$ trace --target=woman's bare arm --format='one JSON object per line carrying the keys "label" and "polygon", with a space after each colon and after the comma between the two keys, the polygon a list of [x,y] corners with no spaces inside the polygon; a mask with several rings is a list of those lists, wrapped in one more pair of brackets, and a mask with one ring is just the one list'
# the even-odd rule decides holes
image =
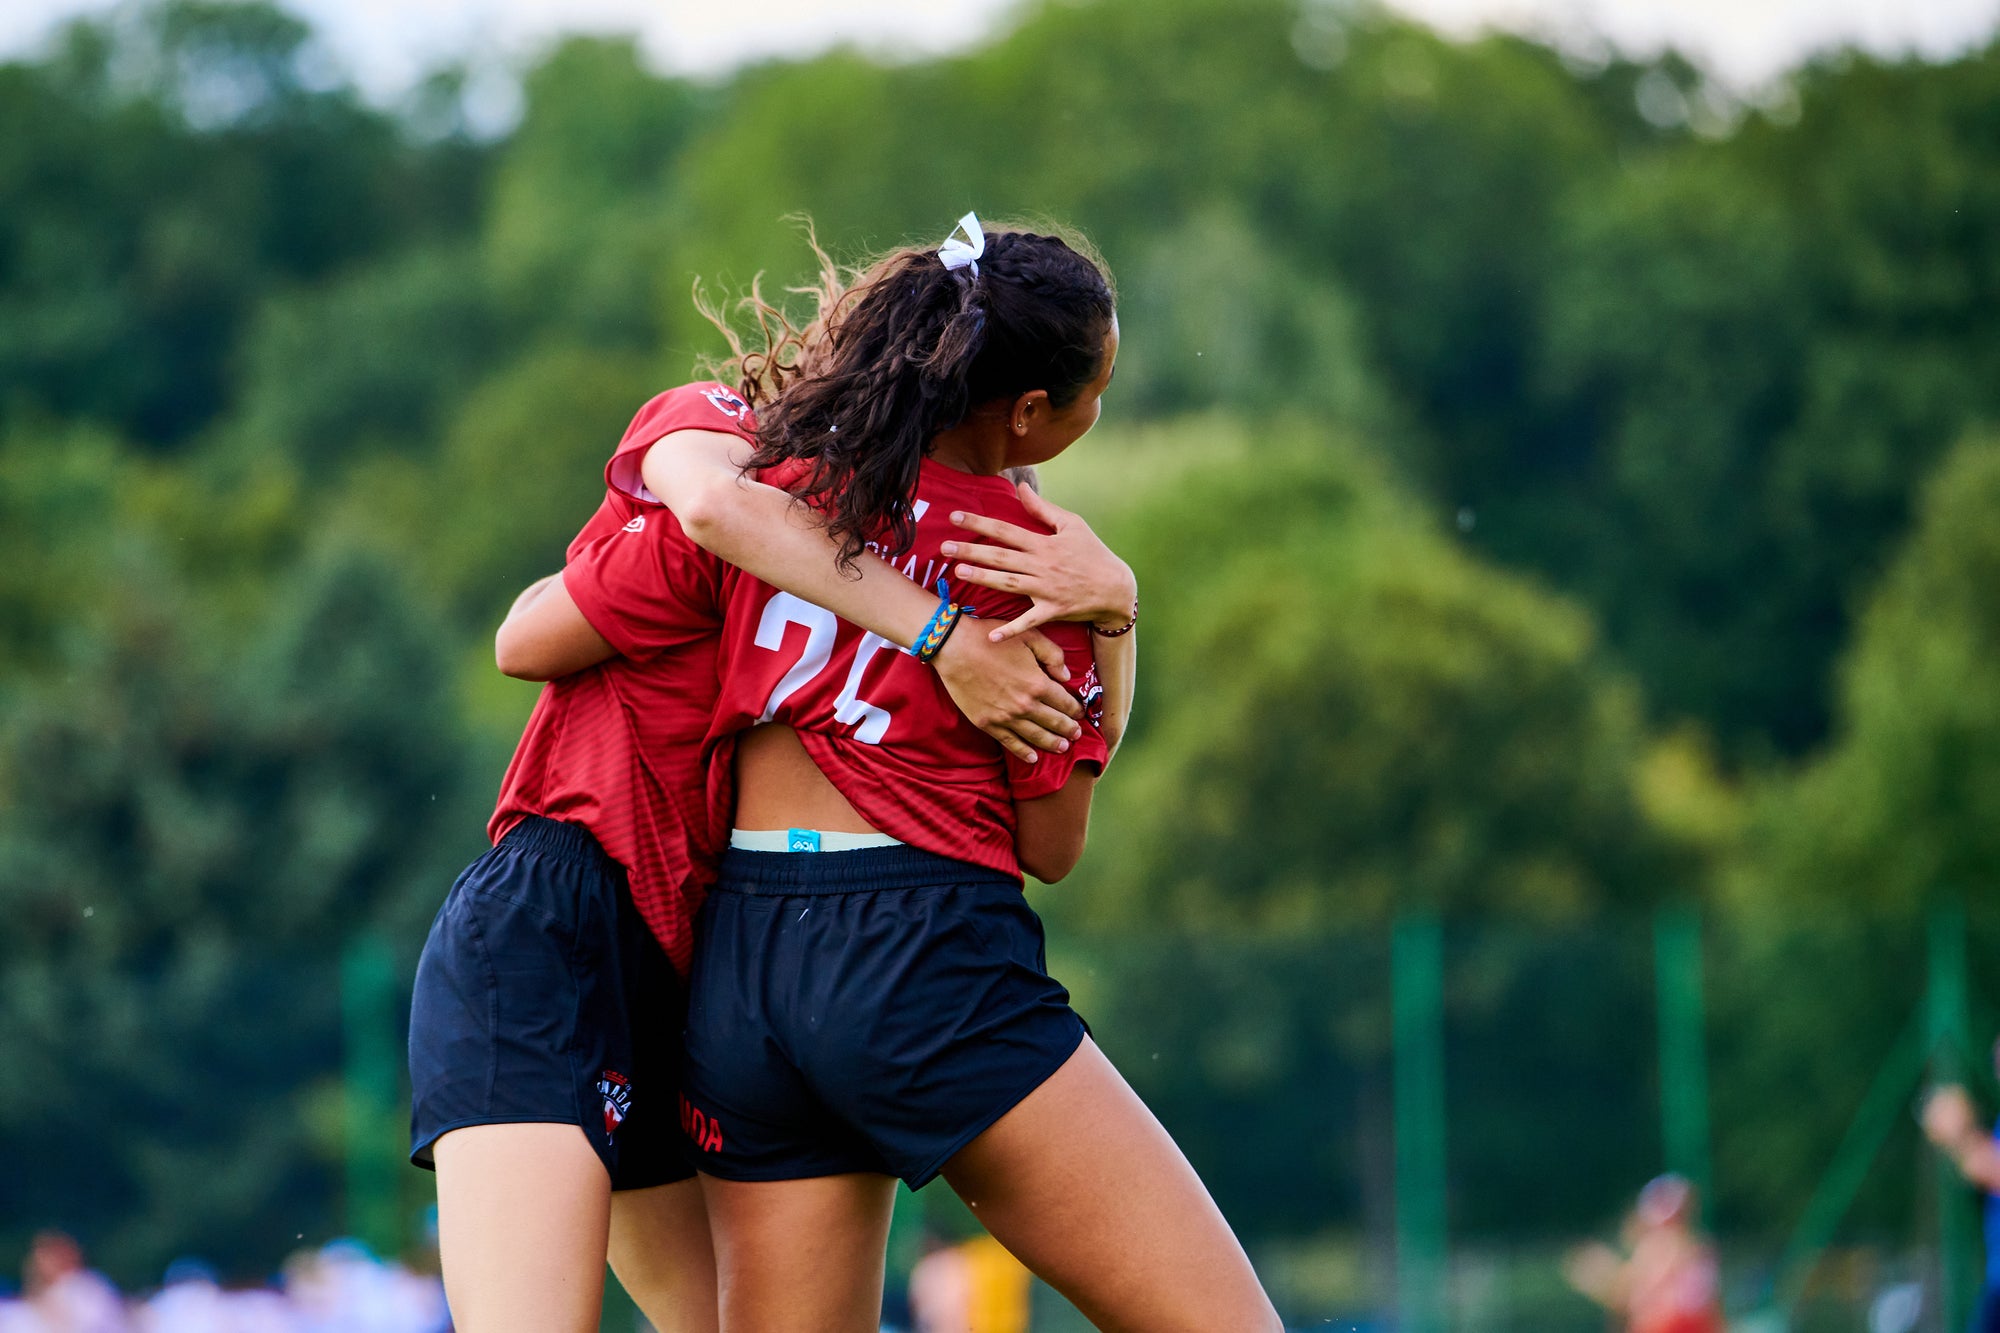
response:
{"label": "woman's bare arm", "polygon": [[1101,732],[1107,744],[1106,765],[1115,756],[1128,728],[1136,687],[1137,631],[1136,624],[1130,631],[1114,637],[1092,636],[1100,686],[1103,690]]}
{"label": "woman's bare arm", "polygon": [[496,665],[503,674],[519,679],[548,681],[588,668],[614,655],[615,649],[590,624],[568,594],[560,573],[542,578],[528,587],[516,600],[495,636]]}
{"label": "woman's bare arm", "polygon": [[[852,575],[837,566],[835,545],[813,513],[785,492],[742,475],[752,447],[740,437],[722,432],[672,431],[648,449],[641,470],[647,489],[673,512],[692,541],[729,563],[905,648],[913,643],[937,606],[935,597],[871,554],[856,559]],[[998,656],[958,642],[956,634],[935,661],[942,682],[965,716],[1017,756],[1030,758],[1030,749],[1059,750],[1078,734],[1076,701],[1058,684],[1066,675],[1059,649],[1045,640],[1029,645],[1030,653]]]}
{"label": "woman's bare arm", "polygon": [[[641,469],[649,491],[672,510],[691,540],[753,575],[826,608],[904,647],[913,642],[935,608],[935,599],[878,558],[865,554],[856,561],[856,578],[837,568],[834,544],[810,513],[787,493],[743,477],[738,469],[749,454],[749,443],[732,434],[704,431],[670,432],[649,449]],[[1067,675],[1059,648],[1035,635],[1020,649],[995,653],[970,632],[954,635],[934,662],[942,682],[964,715],[1016,756],[1033,763],[1035,750],[1059,751],[1077,734],[1078,703],[1058,682]],[[589,624],[557,580],[544,580],[520,598],[496,637],[496,660],[505,674],[543,681],[586,668],[612,655],[612,648]]]}
{"label": "woman's bare arm", "polygon": [[[1051,669],[1065,672],[1061,649],[1039,634],[997,645],[973,628],[982,622],[967,620],[931,663],[957,705],[967,718],[1023,761],[1035,763],[1037,748],[1056,752],[1069,744],[1059,728],[1078,729],[1067,713],[1081,712],[1081,705],[1057,685],[1068,712],[1060,713],[1043,701],[1044,689],[1055,684],[1046,673]],[[616,650],[589,623],[566,590],[560,574],[539,579],[519,596],[496,636],[496,664],[504,674],[521,679],[547,681],[588,668],[613,656]]]}
{"label": "woman's bare arm", "polygon": [[1992,1137],[1981,1129],[1970,1098],[1962,1086],[1948,1085],[1935,1090],[1926,1101],[1921,1118],[1923,1129],[1931,1142],[1950,1157],[1966,1180],[1989,1193],[2000,1193],[2000,1150]]}
{"label": "woman's bare arm", "polygon": [[691,541],[729,563],[901,646],[912,645],[935,608],[936,598],[880,560],[864,557],[856,561],[852,574],[839,568],[833,557],[837,550],[812,511],[785,492],[742,475],[752,447],[737,435],[691,430],[669,433],[649,448],[641,468],[647,489],[672,511]]}
{"label": "woman's bare arm", "polygon": [[1023,870],[1044,883],[1057,883],[1073,869],[1086,847],[1090,809],[1097,778],[1096,766],[1080,764],[1062,788],[1046,796],[1016,802],[1016,856]]}
{"label": "woman's bare arm", "polygon": [[[1016,802],[1016,852],[1023,869],[1045,883],[1056,883],[1072,870],[1086,848],[1091,804],[1100,770],[1093,764],[1080,764],[1062,789],[1048,796]],[[1129,723],[1136,680],[1136,627],[1120,636],[1094,638],[1099,682],[1104,691],[1102,719],[1099,728],[1107,745],[1106,766],[1115,755]]]}

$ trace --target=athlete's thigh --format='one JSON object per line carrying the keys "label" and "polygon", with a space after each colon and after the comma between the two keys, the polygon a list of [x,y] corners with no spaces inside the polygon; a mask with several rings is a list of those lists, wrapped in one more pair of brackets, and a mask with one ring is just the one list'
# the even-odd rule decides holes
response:
{"label": "athlete's thigh", "polygon": [[895,1178],[865,1172],[782,1181],[734,1182],[703,1174],[701,1180],[714,1240],[722,1333],[876,1333],[880,1323],[884,1257],[895,1187]]}
{"label": "athlete's thigh", "polygon": [[514,1123],[464,1127],[444,1134],[434,1146],[438,1191],[440,1257],[455,1329],[465,1333],[586,1333],[599,1327],[610,1204],[610,1180],[598,1155],[575,1124]]}
{"label": "athlete's thigh", "polygon": [[1102,1329],[1154,1333],[1277,1330],[1281,1325],[1241,1246],[1195,1173],[1167,1133],[1091,1040],[1086,1039],[1067,1064],[947,1163],[943,1175],[997,1239]]}
{"label": "athlete's thigh", "polygon": [[658,1333],[714,1333],[718,1317],[713,1253],[706,1210],[698,1180],[691,1179],[649,1188],[618,1191],[612,1194],[609,1257],[614,1274]]}

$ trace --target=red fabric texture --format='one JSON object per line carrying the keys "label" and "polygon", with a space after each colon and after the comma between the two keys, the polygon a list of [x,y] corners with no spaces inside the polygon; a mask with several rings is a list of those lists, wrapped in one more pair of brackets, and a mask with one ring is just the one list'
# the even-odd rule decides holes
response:
{"label": "red fabric texture", "polygon": [[645,452],[664,435],[683,429],[727,431],[751,440],[755,426],[733,393],[716,382],[677,387],[650,400],[633,419],[608,465],[606,497],[570,546],[563,584],[585,617],[620,654],[599,665],[545,685],[506,773],[487,834],[495,842],[530,813],[583,826],[626,870],[635,904],[677,968],[685,974],[692,952],[691,922],[721,849],[701,755],[718,697],[717,662],[724,565],[688,540],[670,511],[632,493]]}
{"label": "red fabric texture", "polygon": [[[733,735],[762,720],[791,725],[822,772],[872,826],[915,847],[1018,876],[1013,802],[1054,793],[1064,785],[1078,762],[1102,766],[1106,756],[1093,650],[1087,626],[1061,623],[1044,629],[1065,651],[1072,687],[1093,712],[1080,739],[1063,755],[1044,754],[1034,766],[1014,760],[959,712],[933,670],[882,639],[732,568],[728,574],[721,664],[722,693],[714,724],[714,784],[723,788]],[[915,535],[909,551],[883,557],[928,590],[951,565],[938,554],[942,542],[967,537],[949,521],[953,511],[977,512],[1041,532],[1010,482],[1001,477],[971,475],[925,460],[915,496]],[[1008,620],[1029,608],[1029,599],[950,579],[951,597],[992,620]],[[954,633],[979,633],[988,627],[966,620]]]}

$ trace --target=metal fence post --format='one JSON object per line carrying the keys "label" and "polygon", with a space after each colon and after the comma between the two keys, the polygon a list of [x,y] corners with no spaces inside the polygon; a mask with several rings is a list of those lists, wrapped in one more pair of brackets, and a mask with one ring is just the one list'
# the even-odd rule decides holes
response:
{"label": "metal fence post", "polygon": [[352,939],[341,955],[341,999],[344,1057],[345,1220],[347,1230],[384,1256],[399,1253],[403,1236],[400,1212],[400,1153],[387,1128],[397,1123],[402,1062],[398,1045],[398,988],[394,953],[379,935],[365,934]]}
{"label": "metal fence post", "polygon": [[[1929,921],[1929,982],[1926,994],[1926,1033],[1933,1082],[1962,1082],[1967,1036],[1966,928],[1963,907],[1955,902],[1933,908]],[[1946,1329],[1955,1330],[1966,1326],[1978,1265],[1973,1251],[1975,1226],[1969,1210],[1968,1188],[1953,1162],[1943,1154],[1935,1154],[1939,1223],[1941,1305]]]}
{"label": "metal fence post", "polygon": [[1398,1329],[1403,1333],[1444,1333],[1448,1322],[1444,1067],[1444,1010],[1442,926],[1433,915],[1398,920],[1394,928],[1392,955],[1392,1009],[1394,1044],[1393,1091],[1395,1122],[1395,1166]]}
{"label": "metal fence post", "polygon": [[1702,923],[1698,909],[1690,905],[1662,907],[1655,916],[1654,933],[1662,1126],[1666,1167],[1690,1180],[1706,1206],[1712,1207],[1711,1150],[1706,1055]]}

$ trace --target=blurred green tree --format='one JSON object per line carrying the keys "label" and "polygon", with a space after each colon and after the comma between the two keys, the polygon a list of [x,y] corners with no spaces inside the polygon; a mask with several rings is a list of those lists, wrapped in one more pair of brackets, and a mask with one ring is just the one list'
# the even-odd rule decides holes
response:
{"label": "blurred green tree", "polygon": [[502,359],[512,340],[489,288],[488,269],[475,251],[410,250],[323,288],[266,300],[248,336],[236,407],[229,424],[237,449],[291,459],[319,483],[334,481],[342,465],[373,453],[432,454],[466,395]]}
{"label": "blurred green tree", "polygon": [[[1945,896],[1980,905],[1990,902],[2000,847],[2000,569],[2000,444],[1975,435],[1947,455],[1919,494],[1916,528],[1862,606],[1856,638],[1842,660],[1832,742],[1803,766],[1769,772],[1751,789],[1747,815],[1721,879],[1728,908],[1711,972],[1716,982],[1717,1122],[1729,1128],[1720,1140],[1719,1178],[1727,1183],[1723,1203],[1739,1217],[1789,1223],[1797,1213],[1799,1183],[1826,1169],[1848,1117],[1919,1004],[1924,987],[1923,908]],[[1907,1169],[1917,1158],[1913,1127],[1905,1124],[1858,1206],[1849,1234],[1892,1234],[1911,1217]],[[1992,954],[1992,913],[1975,911],[1975,1023],[1991,1023],[1992,978],[1981,978],[1976,960]],[[1839,986],[1799,984],[1810,976],[1842,978]]]}
{"label": "blurred green tree", "polygon": [[222,409],[229,395],[230,360],[252,305],[275,285],[318,278],[388,243],[462,228],[472,188],[462,143],[411,143],[388,114],[366,108],[347,84],[321,90],[306,25],[271,4],[164,0],[103,20],[80,20],[65,29],[48,61],[0,66],[0,120],[35,132],[8,135],[0,148],[0,415],[31,405],[108,424],[142,444],[183,441]]}
{"label": "blurred green tree", "polygon": [[1843,665],[1837,729],[1832,746],[1796,774],[1773,782],[1751,834],[1753,853],[1745,873],[1768,878],[1786,901],[1841,905],[1847,911],[1910,915],[1940,892],[1971,895],[1991,890],[2000,861],[2000,581],[2000,442],[1975,437],[1948,455],[1922,491],[1916,530],[1867,603],[1849,656]]}
{"label": "blurred green tree", "polygon": [[[1247,1229],[1310,1227],[1330,1215],[1386,1220],[1389,1157],[1387,927],[1401,913],[1430,908],[1479,925],[1451,968],[1452,1098],[1469,1112],[1452,1130],[1457,1214],[1466,1226],[1493,1230],[1588,1224],[1604,1205],[1604,1182],[1654,1170],[1649,1053],[1631,1034],[1650,1021],[1645,906],[1698,885],[1699,862],[1649,813],[1639,785],[1648,743],[1634,689],[1604,662],[1585,612],[1471,557],[1438,532],[1382,464],[1320,427],[1293,421],[1250,433],[1213,421],[1087,441],[1092,457],[1050,467],[1054,497],[1088,497],[1145,588],[1141,689],[1131,737],[1103,787],[1086,860],[1042,905],[1065,939],[1080,1001],[1115,1057],[1197,1157],[1224,1207]],[[1568,1158],[1576,1173],[1555,1182],[1530,1144]],[[1547,1047],[1524,1052],[1515,1033],[1546,1035]],[[1537,1198],[1533,1225],[1519,1214],[1523,1191]]]}
{"label": "blurred green tree", "polygon": [[2000,158],[1990,126],[2000,58],[1991,51],[1939,67],[1851,62],[1802,74],[1795,106],[1777,120],[1755,115],[1724,142],[1695,144],[1571,199],[1563,260],[1552,272],[1543,372],[1551,395],[1545,429],[1562,447],[1560,470],[1527,467],[1480,489],[1481,539],[1502,556],[1537,566],[1597,606],[1613,643],[1644,678],[1662,710],[1703,719],[1736,757],[1799,751],[1823,739],[1832,692],[1831,667],[1862,591],[1907,527],[1913,486],[1957,434],[2000,413],[2000,336],[1984,316],[2000,295],[1994,230],[1981,224],[2000,200]]}
{"label": "blurred green tree", "polygon": [[337,1170],[311,1108],[339,1057],[338,954],[344,940],[365,927],[389,929],[410,956],[453,871],[480,844],[478,806],[468,802],[461,741],[438,639],[378,560],[329,550],[289,579],[251,642],[208,638],[200,605],[166,579],[131,576],[71,647],[65,672],[11,694],[0,742],[0,905],[11,925],[0,945],[1,1138],[9,1145],[9,1207],[0,1246],[20,1245],[28,1227],[54,1219],[76,1229],[123,1281],[141,1283],[173,1252],[205,1252],[244,1276],[268,1272],[301,1236],[324,1237],[334,1229]]}
{"label": "blurred green tree", "polygon": [[560,45],[525,78],[525,119],[509,140],[498,166],[484,228],[486,259],[513,321],[531,328],[559,327],[565,336],[600,345],[646,350],[658,341],[662,308],[687,305],[688,279],[665,280],[666,257],[684,244],[671,203],[682,150],[717,100],[684,81],[647,72],[632,40],[571,38]]}
{"label": "blurred green tree", "polygon": [[[161,0],[69,27],[42,57],[1,67],[0,216],[0,895],[24,927],[0,945],[0,1132],[32,1218],[81,1219],[135,1278],[190,1244],[264,1263],[275,1236],[325,1232],[330,999],[294,998],[353,924],[394,918],[408,948],[451,867],[476,845],[481,799],[531,695],[492,674],[487,634],[509,595],[551,567],[600,494],[602,459],[633,410],[716,344],[687,297],[695,278],[780,292],[809,259],[787,215],[806,211],[841,257],[940,234],[959,213],[1053,215],[1093,236],[1120,277],[1126,351],[1106,435],[1051,476],[1134,559],[1148,588],[1142,708],[1078,882],[1047,897],[1085,1008],[1256,1233],[1384,1217],[1384,924],[1411,903],[1448,912],[1455,1221],[1492,1235],[1580,1225],[1652,1166],[1643,908],[1713,875],[1729,908],[1713,963],[1718,1158],[1731,1225],[1775,1230],[1792,1214],[1907,996],[1913,955],[1854,926],[1797,932],[1787,913],[1910,910],[1940,881],[1970,887],[1989,860],[1981,585],[1989,447],[1968,444],[1935,483],[1907,547],[1913,493],[1947,445],[1997,416],[1995,51],[1940,64],[1845,59],[1799,72],[1766,112],[1732,108],[1683,60],[1594,66],[1516,37],[1453,42],[1379,11],[1313,0],[1049,0],[966,53],[890,63],[847,50],[695,83],[648,70],[630,41],[567,41],[526,73],[523,121],[487,144],[467,129],[464,72],[443,71],[401,112],[369,107],[300,22],[272,4]],[[104,1105],[138,1130],[78,1167],[75,1108]]]}
{"label": "blurred green tree", "polygon": [[662,384],[639,358],[555,343],[530,351],[486,378],[461,406],[433,460],[384,460],[384,466],[356,469],[343,489],[328,497],[329,521],[398,551],[404,569],[421,572],[420,583],[451,618],[453,632],[480,643],[490,670],[490,635],[514,597],[527,583],[561,568],[568,544],[605,495],[604,467],[632,416]]}
{"label": "blurred green tree", "polygon": [[1586,613],[1468,557],[1436,532],[1366,456],[1305,426],[1262,430],[1254,447],[1218,441],[1228,465],[1192,469],[1118,519],[1111,531],[1148,589],[1146,663],[1133,736],[1103,803],[1104,822],[1087,861],[1093,914],[1174,921],[1180,929],[1232,928],[1283,931],[1385,920],[1408,907],[1485,910],[1558,921],[1645,899],[1671,878],[1670,842],[1649,824],[1633,784],[1645,743],[1635,690],[1603,665]]}

